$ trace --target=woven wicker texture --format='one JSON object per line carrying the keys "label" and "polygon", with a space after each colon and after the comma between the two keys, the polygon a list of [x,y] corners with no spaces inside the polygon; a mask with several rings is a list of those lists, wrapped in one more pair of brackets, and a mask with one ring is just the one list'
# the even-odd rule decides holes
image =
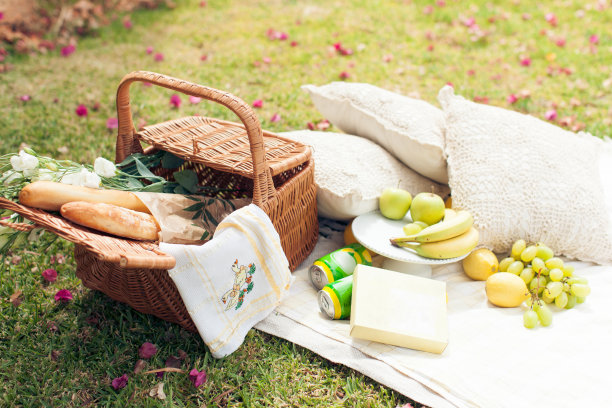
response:
{"label": "woven wicker texture", "polygon": [[[224,189],[216,195],[223,198],[251,197],[253,202],[267,213],[280,236],[283,248],[292,271],[309,255],[316,243],[318,231],[314,169],[310,148],[300,143],[264,131],[250,106],[240,99],[228,93],[166,76],[148,72],[134,72],[124,77],[117,90],[118,131],[116,161],[123,161],[128,155],[138,152],[147,154],[159,150],[168,151],[185,160],[180,169],[192,169],[197,173],[200,184]],[[152,242],[133,241],[102,234],[74,224],[58,216],[0,198],[0,206],[14,211],[63,238],[75,243],[76,273],[86,287],[103,292],[115,300],[126,303],[135,309],[181,325],[192,332],[195,328],[167,271],[176,265],[174,258],[160,251],[158,245]],[[129,85],[135,81],[146,82],[215,102],[227,107],[237,115],[242,124],[203,117],[188,117],[149,126],[137,133],[134,128],[130,108]],[[168,179],[172,179],[171,171],[159,168],[151,171]],[[142,147],[141,141],[151,145],[145,151]],[[19,229],[32,228],[25,224],[18,224]]]}

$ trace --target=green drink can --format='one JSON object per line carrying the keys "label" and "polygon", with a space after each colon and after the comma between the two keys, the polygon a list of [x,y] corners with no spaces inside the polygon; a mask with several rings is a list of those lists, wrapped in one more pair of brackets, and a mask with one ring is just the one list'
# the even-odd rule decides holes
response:
{"label": "green drink can", "polygon": [[372,258],[368,250],[359,243],[353,243],[339,249],[316,260],[310,268],[309,273],[311,281],[317,289],[321,289],[328,284],[336,281],[352,274],[357,264],[362,264],[370,266],[372,263]]}
{"label": "green drink can", "polygon": [[318,301],[320,310],[332,319],[348,319],[350,316],[353,281],[353,275],[350,275],[327,285],[323,289],[318,292]]}

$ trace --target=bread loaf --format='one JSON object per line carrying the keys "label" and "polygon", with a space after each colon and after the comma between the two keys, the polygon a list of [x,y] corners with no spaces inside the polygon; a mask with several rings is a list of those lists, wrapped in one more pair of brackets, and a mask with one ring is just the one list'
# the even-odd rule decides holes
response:
{"label": "bread loaf", "polygon": [[95,203],[107,203],[137,211],[151,214],[148,209],[136,195],[126,191],[97,189],[48,181],[36,181],[25,186],[19,193],[19,199],[20,203],[32,207],[52,211],[59,211],[62,205],[69,202],[80,201]]}
{"label": "bread loaf", "polygon": [[80,201],[66,203],[61,206],[60,212],[63,217],[75,223],[100,231],[122,237],[140,240],[157,240],[160,229],[154,217],[149,214],[132,210],[114,205],[102,203],[92,203]]}

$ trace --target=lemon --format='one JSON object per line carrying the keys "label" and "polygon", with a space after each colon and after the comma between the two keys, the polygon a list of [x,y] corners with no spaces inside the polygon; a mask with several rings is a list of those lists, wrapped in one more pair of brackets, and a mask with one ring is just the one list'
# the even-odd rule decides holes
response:
{"label": "lemon", "polygon": [[347,226],[344,231],[344,236],[343,234],[345,246],[346,245],[347,245],[358,242],[355,237],[352,231],[352,220]]}
{"label": "lemon", "polygon": [[494,273],[498,272],[499,264],[497,257],[493,252],[485,248],[481,248],[474,251],[463,260],[462,263],[463,269],[467,276],[475,280],[479,280],[483,281],[488,279]]}
{"label": "lemon", "polygon": [[492,275],[487,279],[485,284],[487,299],[493,304],[500,307],[517,307],[528,298],[528,290],[524,281],[517,275],[507,272],[500,272]]}

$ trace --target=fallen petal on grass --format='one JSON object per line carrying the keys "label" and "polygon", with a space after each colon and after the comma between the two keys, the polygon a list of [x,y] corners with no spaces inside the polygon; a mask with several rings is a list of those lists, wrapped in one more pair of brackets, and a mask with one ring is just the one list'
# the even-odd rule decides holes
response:
{"label": "fallen petal on grass", "polygon": [[74,299],[71,293],[68,289],[61,289],[56,293],[54,297],[56,302],[60,302],[65,303],[70,301]]}
{"label": "fallen petal on grass", "polygon": [[47,269],[42,272],[42,276],[45,280],[49,282],[53,282],[56,281],[57,277],[57,271],[54,269],[48,268],[50,269]]}
{"label": "fallen petal on grass", "polygon": [[106,127],[109,129],[117,129],[118,127],[118,119],[113,117],[114,118],[108,118],[106,123]]}
{"label": "fallen petal on grass", "polygon": [[204,370],[200,371],[199,371],[195,368],[190,371],[189,376],[190,381],[191,381],[196,388],[200,386],[205,383],[207,379],[207,375],[205,371]]}
{"label": "fallen petal on grass", "polygon": [[149,342],[144,342],[141,346],[138,351],[140,358],[144,359],[148,359],[155,355],[157,352],[157,347],[153,344]]}
{"label": "fallen petal on grass", "polygon": [[173,94],[170,98],[170,105],[175,108],[179,108],[182,102],[180,96],[177,94]]}
{"label": "fallen petal on grass", "polygon": [[111,384],[114,389],[117,390],[124,388],[127,384],[128,380],[128,378],[127,374],[124,374],[120,377],[118,377],[112,380]]}
{"label": "fallen petal on grass", "polygon": [[261,108],[263,105],[263,101],[260,99],[256,99],[258,100],[253,101],[252,106],[255,108]]}
{"label": "fallen petal on grass", "polygon": [[75,113],[80,117],[86,117],[88,114],[88,110],[86,106],[82,104],[79,104],[75,110]]}

